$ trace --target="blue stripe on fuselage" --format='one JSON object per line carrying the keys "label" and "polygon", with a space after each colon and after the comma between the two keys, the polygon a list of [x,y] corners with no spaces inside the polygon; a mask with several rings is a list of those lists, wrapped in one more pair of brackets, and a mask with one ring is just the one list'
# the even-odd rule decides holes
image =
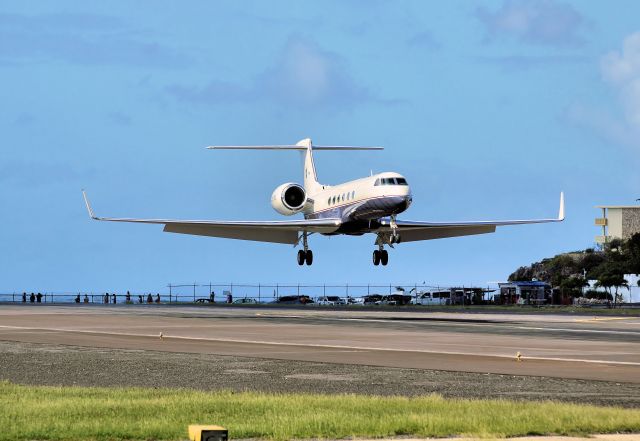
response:
{"label": "blue stripe on fuselage", "polygon": [[361,200],[355,201],[329,208],[305,215],[305,219],[339,218],[346,222],[353,220],[373,220],[403,212],[409,205],[409,199],[404,196],[379,196]]}

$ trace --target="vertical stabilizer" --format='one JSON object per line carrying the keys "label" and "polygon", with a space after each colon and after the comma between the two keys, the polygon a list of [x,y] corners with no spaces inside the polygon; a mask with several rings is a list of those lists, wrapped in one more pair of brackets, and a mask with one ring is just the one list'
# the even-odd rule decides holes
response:
{"label": "vertical stabilizer", "polygon": [[296,145],[306,149],[301,152],[303,155],[303,165],[304,187],[308,195],[312,195],[322,190],[322,185],[318,182],[313,156],[313,148],[311,138],[307,138],[298,142]]}

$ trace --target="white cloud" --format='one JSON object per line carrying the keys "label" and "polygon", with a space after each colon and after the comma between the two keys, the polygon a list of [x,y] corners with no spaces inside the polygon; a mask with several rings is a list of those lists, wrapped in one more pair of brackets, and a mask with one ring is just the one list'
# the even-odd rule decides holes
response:
{"label": "white cloud", "polygon": [[169,86],[166,90],[180,100],[208,104],[216,104],[228,102],[248,102],[265,101],[298,108],[308,108],[333,109],[348,108],[375,99],[365,87],[360,85],[350,76],[345,62],[337,54],[323,50],[312,40],[300,37],[291,37],[272,65],[263,71],[247,86],[233,82],[226,82],[216,78],[203,87],[176,85]]}
{"label": "white cloud", "polygon": [[601,68],[604,79],[615,88],[623,105],[625,118],[630,127],[640,130],[640,31],[626,37],[623,43],[622,51],[614,51],[609,53],[604,56],[601,62]]}
{"label": "white cloud", "polygon": [[568,4],[553,0],[509,0],[504,2],[501,8],[494,13],[484,8],[478,8],[476,15],[485,25],[488,39],[492,39],[498,36],[512,36],[524,42],[538,44],[557,46],[568,46],[581,44],[583,40],[579,34],[586,23],[581,14]]}
{"label": "white cloud", "polygon": [[620,111],[615,114],[602,110],[576,104],[569,109],[569,119],[591,127],[607,138],[615,142],[640,148],[640,31],[625,37],[621,51],[612,51],[603,56],[600,63],[600,68],[603,79],[612,89],[615,94]]}

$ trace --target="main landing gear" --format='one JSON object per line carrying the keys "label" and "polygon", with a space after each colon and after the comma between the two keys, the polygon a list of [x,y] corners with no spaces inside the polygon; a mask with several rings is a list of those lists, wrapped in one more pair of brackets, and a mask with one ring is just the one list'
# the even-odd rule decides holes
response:
{"label": "main landing gear", "polygon": [[299,250],[297,255],[297,259],[298,265],[302,266],[306,263],[307,265],[311,265],[313,262],[313,252],[310,250],[305,251],[303,250]]}
{"label": "main landing gear", "polygon": [[307,232],[303,232],[302,238],[303,242],[303,249],[298,251],[297,255],[297,259],[298,265],[302,266],[306,263],[309,267],[313,262],[313,253],[308,247]]}
{"label": "main landing gear", "polygon": [[388,262],[388,252],[380,246],[380,250],[374,250],[373,253],[373,264],[377,267],[380,263],[384,266],[386,266]]}

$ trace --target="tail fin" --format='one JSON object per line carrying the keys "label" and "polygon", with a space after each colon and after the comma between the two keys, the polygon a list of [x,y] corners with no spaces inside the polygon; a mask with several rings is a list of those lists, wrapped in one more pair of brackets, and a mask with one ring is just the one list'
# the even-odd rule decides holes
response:
{"label": "tail fin", "polygon": [[304,180],[303,184],[307,194],[314,194],[323,189],[322,186],[317,179],[317,175],[313,158],[313,148],[311,138],[307,138],[298,142],[296,145],[305,148],[301,152],[303,156],[303,174]]}

